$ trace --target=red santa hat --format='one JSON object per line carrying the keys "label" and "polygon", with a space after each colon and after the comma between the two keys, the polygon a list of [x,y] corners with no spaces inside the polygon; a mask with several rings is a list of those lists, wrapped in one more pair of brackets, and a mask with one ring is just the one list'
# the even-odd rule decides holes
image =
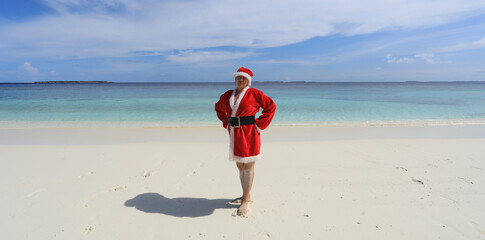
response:
{"label": "red santa hat", "polygon": [[253,74],[252,71],[246,68],[242,67],[240,67],[234,75],[235,79],[238,76],[242,76],[248,79],[249,80],[249,84],[247,85],[251,86],[251,82]]}

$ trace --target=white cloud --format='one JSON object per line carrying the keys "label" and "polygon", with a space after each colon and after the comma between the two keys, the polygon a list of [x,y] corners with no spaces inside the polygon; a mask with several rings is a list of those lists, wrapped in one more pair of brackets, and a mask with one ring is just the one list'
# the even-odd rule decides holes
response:
{"label": "white cloud", "polygon": [[113,10],[117,8],[124,7],[134,7],[137,6],[132,4],[136,2],[129,0],[44,0],[45,3],[60,14],[67,14],[71,12],[78,12],[83,10],[93,12],[102,12],[108,10]]}
{"label": "white cloud", "polygon": [[31,74],[34,78],[51,77],[58,77],[60,76],[59,73],[53,70],[46,72],[39,71],[39,69],[33,66],[32,65],[30,62],[24,62],[24,64],[22,66],[24,70]]}
{"label": "white cloud", "polygon": [[416,58],[422,59],[423,60],[427,63],[429,64],[433,64],[435,63],[433,58],[435,54],[431,53],[424,53],[422,54],[418,54],[414,55],[414,58],[408,58],[406,57],[402,58],[398,58],[394,57],[390,54],[388,54],[386,55],[387,63],[405,63],[409,64],[410,63],[414,63]]}
{"label": "white cloud", "polygon": [[413,63],[414,61],[414,59],[408,58],[396,58],[391,55],[392,54],[388,54],[386,55],[387,63]]}
{"label": "white cloud", "polygon": [[480,45],[481,46],[485,46],[485,37],[481,38],[480,40],[472,42],[474,43],[472,44]]}
{"label": "white cloud", "polygon": [[373,0],[366,1],[348,0],[337,2],[329,0],[309,0],[297,2],[288,0],[274,1],[262,1],[250,0],[246,2],[206,0],[195,1],[115,0],[43,0],[59,14],[40,17],[32,20],[0,25],[0,54],[18,57],[34,57],[64,58],[70,56],[86,57],[105,56],[126,56],[138,51],[164,51],[174,49],[193,49],[222,46],[234,46],[255,48],[280,46],[295,43],[318,36],[327,36],[337,34],[350,35],[371,33],[392,29],[409,29],[436,26],[479,14],[485,11],[485,2],[481,0],[462,1],[458,0],[399,0],[395,1]]}
{"label": "white cloud", "polygon": [[420,58],[430,64],[434,64],[435,63],[433,59],[432,59],[434,56],[435,55],[431,53],[427,53],[425,54],[416,54],[415,56],[416,58]]}
{"label": "white cloud", "polygon": [[327,62],[315,61],[306,60],[292,59],[280,59],[276,60],[272,59],[274,60],[266,60],[253,62],[256,64],[290,64],[295,65],[310,66],[323,65],[328,64]]}
{"label": "white cloud", "polygon": [[166,58],[172,62],[179,63],[188,63],[211,62],[224,61],[226,60],[244,58],[253,54],[249,52],[236,52],[236,53],[221,51],[184,51],[178,54],[165,56]]}
{"label": "white cloud", "polygon": [[445,47],[439,50],[439,52],[453,52],[460,51],[477,49],[481,48],[485,48],[485,37],[484,37],[479,40],[471,42],[454,45]]}
{"label": "white cloud", "polygon": [[38,69],[32,66],[30,62],[25,62],[23,65],[24,69],[30,73],[34,75],[38,75],[39,73]]}

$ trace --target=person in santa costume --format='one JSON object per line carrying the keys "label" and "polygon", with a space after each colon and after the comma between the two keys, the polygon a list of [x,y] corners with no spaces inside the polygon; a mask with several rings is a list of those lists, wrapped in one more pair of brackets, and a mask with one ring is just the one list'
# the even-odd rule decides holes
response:
{"label": "person in santa costume", "polygon": [[[241,66],[234,75],[236,86],[235,90],[230,90],[221,95],[219,100],[215,105],[215,109],[217,116],[222,122],[223,127],[227,129],[230,138],[229,157],[229,161],[235,161],[240,175],[240,179],[243,191],[243,196],[232,201],[231,204],[241,204],[237,212],[240,217],[247,213],[250,200],[250,192],[254,177],[254,171],[255,161],[261,158],[260,150],[261,144],[260,132],[270,125],[276,110],[276,106],[272,99],[264,94],[263,92],[254,88],[250,88],[253,75],[252,71]],[[262,109],[261,115],[257,118],[254,116]]]}

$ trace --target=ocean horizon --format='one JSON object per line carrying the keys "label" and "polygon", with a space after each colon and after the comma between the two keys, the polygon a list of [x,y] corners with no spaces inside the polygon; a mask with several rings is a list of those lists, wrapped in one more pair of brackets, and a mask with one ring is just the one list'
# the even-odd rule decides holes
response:
{"label": "ocean horizon", "polygon": [[[98,126],[188,127],[221,126],[214,111],[214,106],[223,92],[235,88],[234,82],[118,82],[96,83],[78,83],[0,83],[0,125],[4,127],[47,126],[55,127],[64,126]],[[420,124],[462,124],[485,123],[485,82],[454,81],[426,82],[415,81],[397,82],[311,82],[303,81],[281,82],[255,82],[250,86],[263,91],[275,101],[278,108],[272,124],[277,125],[382,125],[395,124],[399,125]]]}

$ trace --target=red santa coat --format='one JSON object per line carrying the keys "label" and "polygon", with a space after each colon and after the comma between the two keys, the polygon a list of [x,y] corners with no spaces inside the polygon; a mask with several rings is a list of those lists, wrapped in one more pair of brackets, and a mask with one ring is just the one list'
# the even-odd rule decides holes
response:
{"label": "red santa coat", "polygon": [[[275,104],[271,98],[265,95],[262,91],[252,88],[246,87],[241,93],[237,100],[235,97],[235,90],[230,90],[223,94],[215,105],[215,110],[219,119],[221,120],[224,128],[228,129],[230,139],[229,160],[239,162],[252,162],[261,158],[260,151],[261,144],[260,131],[266,129],[272,121],[276,108]],[[237,116],[241,117],[252,116],[256,114],[261,108],[263,109],[262,114],[256,119],[255,124],[249,125],[243,125],[237,129],[228,125],[228,118]]]}

